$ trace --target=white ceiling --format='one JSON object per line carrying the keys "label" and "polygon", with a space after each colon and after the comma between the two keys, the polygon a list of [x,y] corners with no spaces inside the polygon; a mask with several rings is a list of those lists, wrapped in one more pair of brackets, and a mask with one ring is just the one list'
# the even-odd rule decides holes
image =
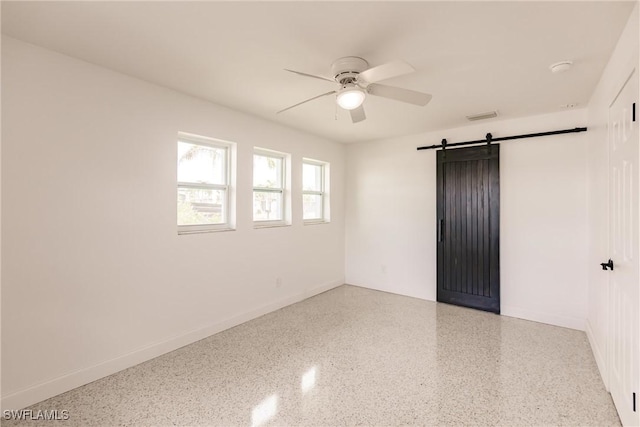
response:
{"label": "white ceiling", "polygon": [[[469,124],[464,116],[498,109],[502,119],[558,111],[563,103],[586,105],[632,9],[634,2],[304,2],[2,2],[2,33],[256,116],[341,142],[355,142],[417,133]],[[353,125],[346,110],[336,110],[334,98],[327,96],[276,116],[276,111],[303,100],[335,88],[333,84],[288,73],[283,68],[329,76],[330,63],[341,56],[362,56],[373,66],[400,58],[412,64],[419,72],[382,82],[433,94],[433,100],[424,108],[371,96],[364,102],[368,120]],[[574,67],[566,73],[551,74],[548,65],[565,59],[574,61]]]}

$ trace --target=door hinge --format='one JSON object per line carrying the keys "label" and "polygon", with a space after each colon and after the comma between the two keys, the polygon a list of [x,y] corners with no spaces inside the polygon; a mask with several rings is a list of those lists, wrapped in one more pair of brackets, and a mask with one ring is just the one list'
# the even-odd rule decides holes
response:
{"label": "door hinge", "polygon": [[636,412],[636,393],[634,392],[632,393],[633,397],[633,412]]}
{"label": "door hinge", "polygon": [[635,122],[636,120],[636,103],[633,103],[632,106],[632,121]]}

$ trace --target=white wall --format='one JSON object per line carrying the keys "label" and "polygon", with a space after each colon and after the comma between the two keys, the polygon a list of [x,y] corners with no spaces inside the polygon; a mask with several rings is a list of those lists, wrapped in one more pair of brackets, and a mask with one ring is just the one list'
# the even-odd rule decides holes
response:
{"label": "white wall", "polygon": [[[344,282],[344,146],[243,114],[3,36],[2,45],[2,146],[2,408],[19,408],[145,360]],[[179,131],[224,139],[238,143],[237,206],[237,231],[178,236],[176,226],[176,138]],[[251,222],[252,150],[254,145],[291,153],[293,168],[293,226],[255,230]],[[302,156],[331,162],[331,224],[303,226],[300,177]],[[275,277],[282,277],[282,288],[275,288]]]}
{"label": "white wall", "polygon": [[[500,184],[501,188],[501,314],[584,330],[587,305],[586,281],[587,237],[586,184],[586,156],[587,132],[505,142],[501,144]],[[436,169],[435,150],[417,151],[415,147],[439,143],[443,137],[450,142],[480,139],[489,131],[496,137],[585,126],[587,110],[576,110],[506,121],[495,121],[408,137],[351,145],[347,148],[346,263],[346,282],[352,284],[432,300],[436,298]]]}
{"label": "white wall", "polygon": [[608,139],[607,128],[609,107],[633,70],[638,68],[638,52],[639,16],[637,3],[596,88],[588,104],[588,125],[590,129],[588,147],[588,209],[589,215],[588,290],[588,308],[587,331],[597,363],[606,386],[608,387],[607,358],[608,317],[609,313],[608,308],[609,300],[608,275],[600,268],[599,263],[604,262],[609,258],[608,235]]}

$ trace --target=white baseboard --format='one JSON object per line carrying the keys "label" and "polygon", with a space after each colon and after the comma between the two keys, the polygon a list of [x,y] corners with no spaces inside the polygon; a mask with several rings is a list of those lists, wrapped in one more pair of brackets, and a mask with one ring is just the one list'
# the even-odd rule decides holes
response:
{"label": "white baseboard", "polygon": [[345,283],[346,285],[363,288],[392,294],[397,295],[409,297],[423,300],[427,301],[436,302],[435,298],[430,298],[424,295],[416,293],[408,292],[400,292],[396,290],[383,288],[384,287],[368,286],[357,284],[349,283]]}
{"label": "white baseboard", "polygon": [[343,280],[337,280],[320,285],[245,312],[229,318],[136,350],[86,368],[71,372],[2,397],[1,402],[1,410],[21,409],[44,400],[149,360],[243,323],[295,303],[345,284]]}
{"label": "white baseboard", "polygon": [[533,310],[525,309],[519,307],[507,306],[501,305],[501,314],[507,316],[558,326],[583,331],[585,330],[585,319],[568,316],[559,315],[550,313]]}
{"label": "white baseboard", "polygon": [[[502,305],[501,308],[501,314],[507,316],[558,326],[584,331],[585,329],[585,320],[568,316],[564,316],[558,315],[515,307]],[[397,291],[374,286],[368,286],[350,283],[346,283],[349,285],[379,291],[435,302],[435,299],[428,298],[424,296],[405,292],[403,293]]]}
{"label": "white baseboard", "polygon": [[587,318],[586,325],[586,334],[596,361],[601,377],[607,391],[609,391],[608,377],[608,373],[604,350],[600,346],[597,342],[593,333],[593,330],[590,323]]}

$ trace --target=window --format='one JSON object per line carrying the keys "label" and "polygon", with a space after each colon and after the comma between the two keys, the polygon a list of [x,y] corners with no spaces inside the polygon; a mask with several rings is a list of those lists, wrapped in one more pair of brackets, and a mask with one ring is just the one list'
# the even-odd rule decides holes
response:
{"label": "window", "polygon": [[285,225],[287,217],[286,212],[287,203],[286,202],[286,166],[288,155],[283,153],[256,148],[254,152],[253,163],[253,220],[260,226],[281,225]]}
{"label": "window", "polygon": [[329,222],[329,208],[327,188],[328,188],[328,174],[329,164],[324,162],[317,161],[309,159],[303,159],[303,219],[305,223]]}
{"label": "window", "polygon": [[177,150],[177,217],[178,233],[184,233],[228,229],[232,228],[230,217],[230,161],[232,144],[221,141],[193,135],[179,134]]}

